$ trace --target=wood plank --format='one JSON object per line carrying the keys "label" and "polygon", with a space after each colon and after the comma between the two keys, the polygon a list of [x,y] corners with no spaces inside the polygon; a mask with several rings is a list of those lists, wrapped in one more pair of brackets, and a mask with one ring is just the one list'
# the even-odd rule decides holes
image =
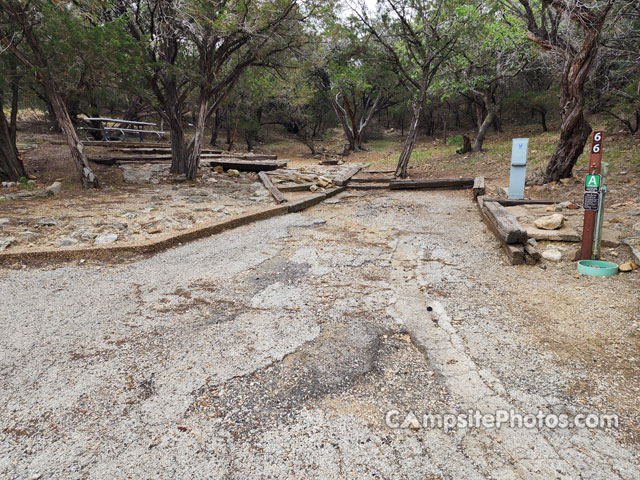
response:
{"label": "wood plank", "polygon": [[395,173],[395,170],[366,170],[362,172],[365,174],[391,174]]}
{"label": "wood plank", "polygon": [[[97,147],[120,148],[143,148],[147,147],[152,148],[171,148],[170,143],[152,142],[134,142],[112,141],[81,141],[82,145],[87,146]],[[66,142],[60,143],[66,145]]]}
{"label": "wood plank", "polygon": [[403,180],[392,180],[389,185],[390,190],[407,189],[428,189],[447,188],[451,189],[468,188],[472,188],[474,183],[474,178],[438,178],[434,179],[425,179]]}
{"label": "wood plank", "polygon": [[511,265],[520,265],[525,263],[525,253],[524,248],[522,244],[508,244],[502,243],[502,247],[505,252],[506,253]]}
{"label": "wood plank", "polygon": [[317,204],[323,201],[327,197],[327,193],[316,193],[318,194],[309,195],[295,201],[289,203],[289,213],[297,212],[305,209],[309,207]]}
{"label": "wood plank", "polygon": [[222,166],[225,170],[230,169],[236,169],[242,171],[250,171],[255,172],[276,170],[287,166],[287,161],[253,161],[231,160],[208,160],[202,163],[204,163],[211,167]]}
{"label": "wood plank", "polygon": [[334,181],[335,185],[341,186],[346,185],[352,177],[356,175],[362,168],[362,166],[357,166],[357,165],[350,168],[343,173],[337,176]]}
{"label": "wood plank", "polygon": [[349,189],[362,190],[381,190],[385,189],[385,190],[389,188],[389,184],[388,183],[384,184],[379,183],[363,184],[357,183],[353,184],[351,182],[348,186]]}
{"label": "wood plank", "polygon": [[531,245],[527,243],[525,244],[524,245],[525,253],[536,261],[541,259],[541,255],[534,246]]}
{"label": "wood plank", "polygon": [[559,202],[551,200],[525,199],[516,199],[494,198],[484,198],[484,202],[496,202],[504,206],[510,206],[525,205],[529,204],[534,205],[549,205],[554,204]]}
{"label": "wood plank", "polygon": [[351,178],[350,182],[355,183],[382,183],[389,184],[395,177],[370,177],[372,176],[362,177],[355,176]]}
{"label": "wood plank", "polygon": [[[171,147],[154,147],[132,148],[125,148],[117,147],[119,148],[108,149],[113,152],[125,153],[129,153],[137,155],[166,154],[171,154]],[[202,154],[222,154],[221,150],[206,149],[202,149]]]}
{"label": "wood plank", "polygon": [[306,183],[300,183],[300,184],[293,182],[278,184],[277,187],[281,192],[292,192],[309,191],[312,186],[317,184],[312,182]]}
{"label": "wood plank", "polygon": [[503,206],[496,202],[488,202],[484,202],[483,210],[489,222],[493,227],[494,232],[500,240],[507,244],[526,243],[527,237],[526,231],[518,222],[515,217],[506,210]]}
{"label": "wood plank", "polygon": [[271,194],[277,203],[283,203],[287,201],[287,200],[284,196],[281,191],[276,188],[267,174],[261,171],[257,174],[265,187]]}
{"label": "wood plank", "polygon": [[485,194],[485,180],[484,176],[479,176],[474,179],[474,183],[472,189],[474,199],[475,199],[479,196]]}

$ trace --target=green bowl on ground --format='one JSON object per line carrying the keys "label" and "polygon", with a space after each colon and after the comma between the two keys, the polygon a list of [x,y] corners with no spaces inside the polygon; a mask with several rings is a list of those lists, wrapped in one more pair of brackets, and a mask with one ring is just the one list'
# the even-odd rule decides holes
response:
{"label": "green bowl on ground", "polygon": [[578,262],[577,269],[579,273],[591,276],[610,276],[615,275],[618,271],[618,266],[616,263],[604,261],[596,260],[582,260]]}

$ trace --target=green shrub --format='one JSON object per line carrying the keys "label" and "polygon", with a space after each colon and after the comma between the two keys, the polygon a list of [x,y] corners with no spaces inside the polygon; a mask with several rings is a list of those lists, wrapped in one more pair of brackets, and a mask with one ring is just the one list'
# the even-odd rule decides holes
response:
{"label": "green shrub", "polygon": [[462,147],[463,143],[463,139],[461,134],[459,134],[453,137],[452,137],[448,140],[447,144],[451,146],[455,146]]}

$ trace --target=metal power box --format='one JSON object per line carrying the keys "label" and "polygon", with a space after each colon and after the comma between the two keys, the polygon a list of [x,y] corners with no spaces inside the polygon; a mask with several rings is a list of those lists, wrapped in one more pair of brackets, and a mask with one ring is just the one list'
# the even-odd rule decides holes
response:
{"label": "metal power box", "polygon": [[512,140],[512,151],[511,162],[510,179],[508,191],[508,199],[524,199],[524,193],[526,174],[526,167],[528,146],[529,138],[517,138]]}

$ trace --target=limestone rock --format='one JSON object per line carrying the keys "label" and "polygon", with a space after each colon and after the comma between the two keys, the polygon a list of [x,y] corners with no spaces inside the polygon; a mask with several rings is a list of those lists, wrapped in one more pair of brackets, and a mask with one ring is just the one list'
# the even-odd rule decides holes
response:
{"label": "limestone rock", "polygon": [[539,241],[545,241],[543,240],[552,241],[575,242],[581,242],[581,236],[577,231],[565,226],[556,230],[545,230],[534,227],[533,225],[523,225],[529,238],[534,238]]}
{"label": "limestone rock", "polygon": [[15,237],[0,237],[0,251],[3,251],[15,241]]}
{"label": "limestone rock", "polygon": [[94,245],[109,244],[114,242],[118,239],[118,235],[114,233],[110,233],[112,234],[105,234],[97,236],[94,240]]}
{"label": "limestone rock", "polygon": [[624,243],[629,246],[635,264],[640,264],[640,236],[637,237],[631,237],[624,240]]}
{"label": "limestone rock", "polygon": [[240,172],[238,170],[234,169],[229,169],[228,171],[227,169],[227,174],[231,177],[238,177],[240,176]]}
{"label": "limestone rock", "polygon": [[2,228],[2,226],[7,224],[11,221],[10,220],[9,218],[0,218],[0,228]]}
{"label": "limestone rock", "polygon": [[45,189],[45,193],[48,195],[57,195],[61,193],[62,185],[59,181],[55,181]]}
{"label": "limestone rock", "polygon": [[562,254],[559,250],[553,249],[552,248],[546,250],[542,253],[542,257],[547,260],[555,262],[560,262],[562,259]]}
{"label": "limestone rock", "polygon": [[55,247],[62,247],[71,246],[75,245],[79,243],[77,239],[69,237],[62,237],[57,243],[56,241]]}
{"label": "limestone rock", "polygon": [[619,267],[619,271],[624,272],[629,272],[639,268],[638,265],[632,262],[628,262],[621,264]]}
{"label": "limestone rock", "polygon": [[561,214],[554,214],[539,218],[533,222],[536,228],[547,230],[555,230],[561,227],[564,221],[564,216]]}

